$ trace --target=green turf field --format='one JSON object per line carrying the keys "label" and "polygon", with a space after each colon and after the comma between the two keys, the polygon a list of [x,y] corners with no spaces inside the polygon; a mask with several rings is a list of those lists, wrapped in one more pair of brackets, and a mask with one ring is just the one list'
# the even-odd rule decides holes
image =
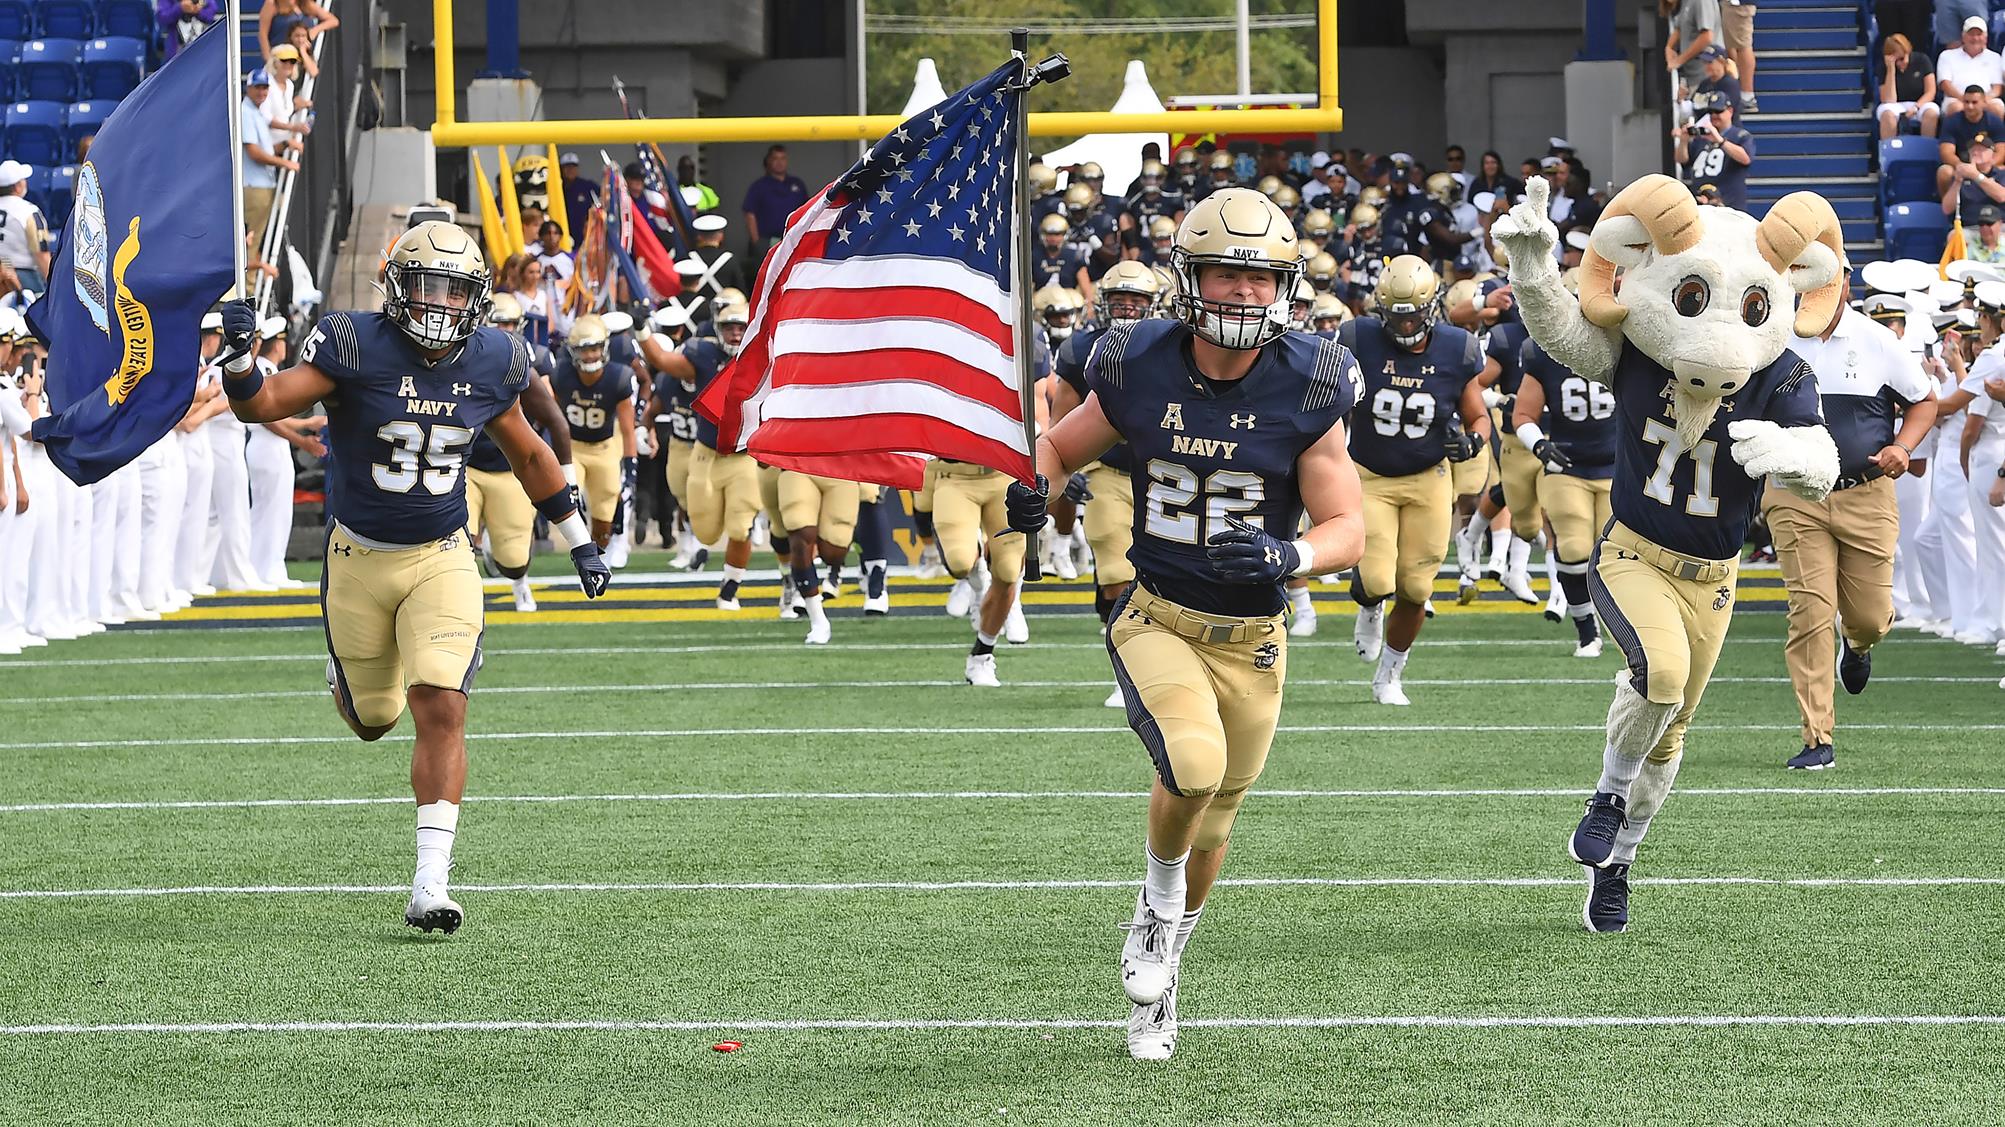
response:
{"label": "green turf field", "polygon": [[1572,660],[1567,630],[1528,610],[1442,616],[1429,626],[1407,672],[1411,710],[1374,707],[1333,586],[1321,637],[1293,648],[1283,728],[1260,788],[1240,819],[1227,874],[1184,961],[1182,1046],[1166,1066],[1127,1060],[1114,962],[1138,874],[1146,755],[1103,700],[1111,679],[1091,616],[1033,614],[1033,644],[1003,651],[1001,691],[959,685],[968,627],[936,615],[836,620],[836,646],[807,652],[759,598],[743,620],[494,624],[470,717],[472,770],[453,876],[469,922],[449,940],[402,927],[411,861],[407,728],[373,746],[349,738],[325,698],[318,628],[121,631],[0,662],[0,1124],[691,1123],[1994,1123],[2005,1034],[2005,755],[1999,660],[1906,633],[1883,646],[1868,696],[1840,699],[1839,770],[1806,776],[1780,769],[1798,741],[1775,613],[1742,614],[1692,737],[1681,785],[1645,847],[1629,934],[1595,938],[1579,928],[1579,875],[1560,850],[1599,764],[1599,728],[1619,659]]}

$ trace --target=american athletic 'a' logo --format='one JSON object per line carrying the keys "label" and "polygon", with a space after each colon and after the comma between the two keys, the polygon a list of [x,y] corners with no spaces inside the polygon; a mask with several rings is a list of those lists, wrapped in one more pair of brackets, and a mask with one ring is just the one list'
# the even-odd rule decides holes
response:
{"label": "american athletic 'a' logo", "polygon": [[1235,430],[1243,427],[1247,429],[1253,429],[1255,425],[1256,415],[1252,413],[1233,413],[1230,418],[1230,427]]}
{"label": "american athletic 'a' logo", "polygon": [[1167,430],[1184,431],[1184,426],[1180,403],[1173,402],[1166,404],[1165,414],[1161,422],[1160,427]]}
{"label": "american athletic 'a' logo", "polygon": [[401,380],[398,395],[408,397],[414,397],[416,393],[413,376],[405,375]]}

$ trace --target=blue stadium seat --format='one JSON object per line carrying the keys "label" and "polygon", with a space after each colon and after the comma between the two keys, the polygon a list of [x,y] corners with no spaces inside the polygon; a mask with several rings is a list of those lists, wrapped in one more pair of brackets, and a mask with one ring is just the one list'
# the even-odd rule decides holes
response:
{"label": "blue stadium seat", "polygon": [[23,99],[55,101],[65,103],[76,100],[80,96],[79,65],[83,45],[75,40],[57,39],[35,39],[23,45],[17,68],[17,92]]}
{"label": "blue stadium seat", "polygon": [[116,101],[128,94],[139,84],[145,69],[146,47],[142,40],[123,38],[99,38],[83,46],[81,68],[85,94],[90,99]]}
{"label": "blue stadium seat", "polygon": [[107,37],[126,37],[147,41],[154,36],[157,26],[153,5],[144,0],[98,0],[97,8],[100,33]]}
{"label": "blue stadium seat", "polygon": [[51,169],[43,166],[32,169],[28,178],[27,198],[47,217],[49,210],[49,189],[51,185]]}
{"label": "blue stadium seat", "polygon": [[67,162],[63,147],[62,124],[63,107],[61,103],[46,101],[24,101],[11,104],[4,113],[4,127],[0,127],[0,147],[8,158],[21,161],[35,167],[59,165]]}
{"label": "blue stadium seat", "polygon": [[67,107],[64,114],[64,143],[70,157],[74,158],[77,143],[84,137],[91,136],[98,132],[105,120],[116,107],[117,102],[101,101],[80,101]]}
{"label": "blue stadium seat", "polygon": [[20,40],[0,39],[0,102],[11,101],[15,98],[17,76],[16,65],[22,44]]}
{"label": "blue stadium seat", "polygon": [[96,4],[91,0],[35,0],[37,34],[46,38],[61,38],[87,40],[98,34]]}
{"label": "blue stadium seat", "polygon": [[65,165],[51,170],[47,204],[43,209],[53,231],[61,232],[73,207],[75,183],[78,172],[77,165]]}
{"label": "blue stadium seat", "polygon": [[1941,258],[1950,228],[1950,221],[1935,202],[1897,203],[1888,207],[1885,218],[1886,255],[1891,259],[1912,258],[1933,262]]}
{"label": "blue stadium seat", "polygon": [[35,32],[32,7],[28,0],[0,0],[0,38],[22,41],[34,38]]}
{"label": "blue stadium seat", "polygon": [[1939,198],[1935,188],[1935,171],[1940,163],[1938,142],[1935,138],[1902,136],[1879,141],[1882,196],[1886,203],[1925,201]]}

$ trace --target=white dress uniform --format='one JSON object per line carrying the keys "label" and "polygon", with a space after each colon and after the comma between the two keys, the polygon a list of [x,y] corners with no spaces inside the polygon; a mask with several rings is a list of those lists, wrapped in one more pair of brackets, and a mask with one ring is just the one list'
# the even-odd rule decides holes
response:
{"label": "white dress uniform", "polygon": [[[18,654],[29,639],[24,620],[26,593],[25,559],[17,563],[16,556],[21,550],[27,533],[25,513],[18,518],[14,512],[16,499],[15,464],[20,455],[22,440],[14,437],[7,421],[11,413],[0,412],[0,654]],[[0,400],[17,400],[17,393],[9,379],[0,376]]]}
{"label": "white dress uniform", "polygon": [[[215,589],[207,583],[212,560],[213,542],[208,533],[211,516],[211,494],[214,475],[212,458],[204,456],[203,435],[207,428],[206,422],[190,433],[172,432],[182,442],[187,470],[187,487],[176,541],[174,583],[177,588],[198,595],[212,594]],[[197,393],[218,379],[211,365],[198,373]]]}
{"label": "white dress uniform", "polygon": [[165,613],[181,608],[180,593],[173,587],[175,554],[187,485],[186,446],[178,432],[171,431],[142,452],[135,462],[141,469],[141,561],[139,598],[149,612]]}
{"label": "white dress uniform", "polygon": [[[1924,581],[1922,555],[1918,544],[1919,536],[1929,517],[1933,478],[1933,472],[1919,476],[1910,472],[1895,481],[1896,499],[1900,514],[1900,529],[1896,552],[1893,594],[1898,618],[1916,623],[1932,619],[1933,615]],[[1933,468],[1935,431],[1931,430],[1921,438],[1911,456],[1912,461],[1926,460],[1927,466]]]}
{"label": "white dress uniform", "polygon": [[1970,416],[1984,421],[1969,458],[1968,497],[1974,544],[1974,583],[1970,595],[1969,633],[1982,641],[1994,643],[2005,637],[2005,509],[1991,507],[1988,497],[2001,465],[2005,465],[2005,406],[1986,395],[1983,385],[1985,377],[2005,373],[2005,344],[1982,356],[1961,387],[1975,396],[1967,410]]}
{"label": "white dress uniform", "polygon": [[292,527],[295,469],[291,454],[291,443],[264,425],[250,426],[246,452],[250,489],[250,560],[260,588],[278,588],[288,586],[290,581],[285,569],[285,556]]}
{"label": "white dress uniform", "polygon": [[[1947,636],[1968,626],[1971,621],[1970,595],[1975,583],[1973,529],[1970,521],[1967,484],[1959,463],[1956,446],[1963,424],[1964,412],[1957,412],[1937,423],[1935,456],[1931,461],[1927,479],[1932,483],[1929,515],[1916,541],[1930,606],[1928,617],[1943,624],[1939,632]],[[1956,391],[1955,383],[1945,382],[1939,389],[1939,396]]]}
{"label": "white dress uniform", "polygon": [[[256,589],[261,583],[251,562],[249,480],[245,449],[248,427],[227,410],[203,426],[213,461],[212,506],[212,533],[217,543],[209,580],[211,586],[226,590]],[[261,357],[256,362],[267,379],[277,371],[275,366]]]}

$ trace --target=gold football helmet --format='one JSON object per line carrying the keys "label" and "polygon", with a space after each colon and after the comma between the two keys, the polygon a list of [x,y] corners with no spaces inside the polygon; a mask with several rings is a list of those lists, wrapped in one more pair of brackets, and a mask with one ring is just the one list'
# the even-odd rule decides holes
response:
{"label": "gold football helmet", "polygon": [[1208,164],[1209,169],[1214,175],[1220,172],[1225,172],[1230,176],[1234,169],[1235,162],[1233,156],[1227,149],[1217,149],[1211,154]]}
{"label": "gold football helmet", "polygon": [[1277,206],[1292,219],[1301,210],[1301,198],[1299,192],[1294,188],[1284,183],[1271,197]]}
{"label": "gold football helmet", "polygon": [[1389,194],[1385,188],[1375,185],[1371,185],[1362,189],[1359,196],[1360,205],[1367,205],[1377,209],[1383,209],[1387,201]]}
{"label": "gold football helmet", "polygon": [[1047,285],[1033,294],[1033,305],[1034,311],[1045,328],[1049,342],[1054,346],[1061,343],[1072,334],[1077,307],[1071,292],[1059,285]]}
{"label": "gold football helmet", "polygon": [[1096,162],[1089,161],[1079,166],[1078,179],[1095,185],[1104,182],[1104,171],[1101,165]]}
{"label": "gold football helmet", "polygon": [[1339,265],[1333,255],[1322,251],[1309,259],[1306,268],[1306,279],[1317,292],[1324,292],[1330,289],[1338,275]]}
{"label": "gold football helmet", "polygon": [[1428,196],[1445,206],[1452,206],[1460,200],[1462,193],[1462,184],[1449,172],[1437,172],[1428,176],[1425,182],[1425,191]]}
{"label": "gold football helmet", "polygon": [[572,325],[566,338],[566,347],[576,368],[582,373],[595,373],[606,367],[607,347],[611,334],[603,318],[597,314],[587,314],[578,318]]}
{"label": "gold football helmet", "polygon": [[[1174,313],[1201,338],[1224,349],[1256,349],[1286,332],[1289,322],[1289,298],[1302,271],[1298,240],[1291,221],[1273,202],[1254,190],[1222,187],[1188,210],[1180,224],[1170,262],[1177,279]],[[1202,297],[1201,274],[1206,266],[1267,271],[1275,275],[1272,293],[1265,305],[1212,300]]]}
{"label": "gold football helmet", "polygon": [[1195,174],[1199,165],[1198,155],[1194,148],[1185,146],[1176,151],[1173,158],[1173,162],[1179,174]]}
{"label": "gold football helmet", "polygon": [[491,303],[491,274],[477,243],[458,225],[436,220],[422,223],[405,232],[392,246],[384,272],[385,314],[422,349],[445,349],[469,337],[487,316]]}
{"label": "gold football helmet", "polygon": [[1056,236],[1061,242],[1070,230],[1070,224],[1062,213],[1053,211],[1044,216],[1039,222],[1039,230],[1040,236]]}
{"label": "gold football helmet", "polygon": [[1137,180],[1137,186],[1145,190],[1154,189],[1159,189],[1166,175],[1166,169],[1160,161],[1153,159],[1143,161]]}
{"label": "gold football helmet", "polygon": [[1271,200],[1275,198],[1276,193],[1286,184],[1278,176],[1270,174],[1261,177],[1256,185],[1257,189]]}
{"label": "gold football helmet", "polygon": [[1099,319],[1111,325],[1141,320],[1149,316],[1161,292],[1161,283],[1153,270],[1138,260],[1123,260],[1109,267],[1098,282],[1096,292]]}
{"label": "gold football helmet", "polygon": [[1085,182],[1074,182],[1066,188],[1064,195],[1064,208],[1074,222],[1084,219],[1091,210],[1095,197],[1092,187]]}
{"label": "gold football helmet", "polygon": [[491,325],[512,332],[519,326],[524,314],[520,301],[513,294],[504,292],[493,295],[488,321]]}
{"label": "gold football helmet", "polygon": [[1057,174],[1042,162],[1033,162],[1028,166],[1027,175],[1033,198],[1041,197],[1057,190]]}
{"label": "gold football helmet", "polygon": [[1417,351],[1425,345],[1437,318],[1441,288],[1440,278],[1426,261],[1416,255],[1401,255],[1388,260],[1381,272],[1373,294],[1374,311],[1381,319],[1395,342],[1405,349]]}
{"label": "gold football helmet", "polygon": [[1327,210],[1319,207],[1309,210],[1302,222],[1302,231],[1305,237],[1325,242],[1333,236],[1336,226],[1333,215]]}
{"label": "gold football helmet", "polygon": [[727,303],[720,302],[713,306],[712,321],[719,343],[726,355],[735,357],[742,345],[749,321],[749,309],[747,305],[735,302]]}
{"label": "gold football helmet", "polygon": [[1368,235],[1376,230],[1380,217],[1380,211],[1378,207],[1369,203],[1361,203],[1351,212],[1350,221],[1358,235]]}
{"label": "gold football helmet", "polygon": [[1307,331],[1310,313],[1317,293],[1306,278],[1298,278],[1295,284],[1290,303],[1290,327],[1296,330]]}

